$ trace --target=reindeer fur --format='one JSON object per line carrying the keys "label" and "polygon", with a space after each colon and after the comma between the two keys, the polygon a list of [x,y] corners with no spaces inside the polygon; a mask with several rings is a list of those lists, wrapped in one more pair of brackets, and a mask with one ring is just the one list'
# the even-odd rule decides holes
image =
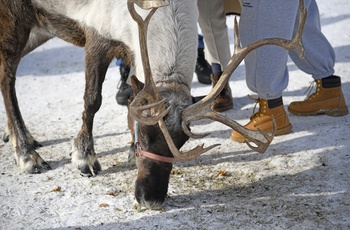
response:
{"label": "reindeer fur", "polygon": [[[99,110],[102,100],[101,92],[105,74],[109,64],[114,57],[123,57],[127,62],[131,63],[136,67],[134,73],[139,79],[143,79],[143,75],[137,25],[129,14],[125,0],[0,0],[0,85],[7,114],[7,126],[4,140],[10,139],[13,145],[16,161],[22,171],[30,173],[37,173],[50,167],[34,149],[39,146],[27,129],[21,115],[17,100],[15,89],[15,82],[16,70],[22,56],[53,37],[58,37],[75,45],[86,47],[85,64],[86,86],[84,98],[85,103],[82,121],[82,127],[74,142],[72,160],[78,167],[83,175],[92,176],[102,169],[94,152],[92,131],[94,115]],[[151,20],[148,32],[148,45],[151,68],[156,83],[169,82],[175,82],[186,86],[189,93],[197,52],[197,21],[198,15],[196,1],[188,0],[169,0],[169,6],[158,9]],[[146,15],[146,11],[139,9],[138,12],[142,15]]]}

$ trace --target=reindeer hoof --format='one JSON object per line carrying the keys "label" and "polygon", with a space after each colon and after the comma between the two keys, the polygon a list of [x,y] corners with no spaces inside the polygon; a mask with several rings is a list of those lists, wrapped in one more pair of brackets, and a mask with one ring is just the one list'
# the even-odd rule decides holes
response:
{"label": "reindeer hoof", "polygon": [[4,132],[2,139],[5,143],[9,142],[9,134],[5,133]]}
{"label": "reindeer hoof", "polygon": [[39,174],[44,171],[47,171],[52,169],[49,164],[44,161],[40,163],[42,164],[40,165],[35,165],[32,167],[33,168],[29,170],[31,171],[27,173],[34,174]]}
{"label": "reindeer hoof", "polygon": [[43,171],[47,171],[52,169],[48,163],[41,159],[40,162],[27,161],[19,160],[20,161],[19,165],[17,160],[15,161],[19,166],[22,170],[23,171],[29,174],[39,174],[43,172]]}
{"label": "reindeer hoof", "polygon": [[97,160],[94,162],[93,169],[94,175],[97,175],[102,169],[102,168],[99,162]]}
{"label": "reindeer hoof", "polygon": [[51,170],[52,169],[50,165],[46,162],[44,162],[46,161],[42,162],[42,168],[45,170]]}
{"label": "reindeer hoof", "polygon": [[84,165],[84,166],[78,168],[80,171],[80,175],[84,177],[92,177],[93,175],[88,165]]}
{"label": "reindeer hoof", "polygon": [[84,166],[79,166],[78,168],[80,171],[80,175],[84,177],[91,177],[98,174],[102,169],[102,168],[99,162],[96,160],[93,165],[92,168],[92,172],[88,164],[82,165]]}

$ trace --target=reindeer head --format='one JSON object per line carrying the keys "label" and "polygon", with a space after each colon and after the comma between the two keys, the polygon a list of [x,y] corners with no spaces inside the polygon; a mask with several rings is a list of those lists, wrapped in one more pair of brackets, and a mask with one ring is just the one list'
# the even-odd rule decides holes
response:
{"label": "reindeer head", "polygon": [[[161,207],[167,194],[170,173],[172,169],[172,165],[175,160],[171,151],[156,119],[154,124],[135,120],[130,111],[134,109],[130,105],[129,110],[129,125],[132,131],[134,138],[134,150],[137,156],[136,161],[138,169],[138,173],[135,190],[135,195],[138,202],[144,206],[151,209],[157,209]],[[167,98],[164,102],[164,108],[168,111],[166,115],[161,118],[169,131],[172,140],[175,146],[180,149],[189,138],[183,130],[181,124],[182,114],[185,108],[192,104],[192,98],[187,88],[180,84],[174,83],[161,83],[157,88],[162,98]],[[134,94],[137,96],[143,85],[134,75],[131,80]],[[152,113],[152,109],[143,109],[142,114],[146,116]]]}
{"label": "reindeer head", "polygon": [[[175,160],[180,161],[190,160],[217,146],[217,144],[205,148],[201,145],[187,152],[178,151],[190,137],[201,138],[209,134],[193,134],[190,130],[190,124],[194,121],[208,118],[225,124],[238,132],[256,145],[254,146],[246,142],[252,149],[261,153],[265,152],[272,140],[276,130],[274,123],[274,131],[270,134],[259,131],[247,130],[236,122],[212,110],[211,106],[216,98],[228,82],[230,76],[249,52],[263,45],[277,45],[289,50],[297,48],[300,52],[300,58],[303,54],[303,49],[301,41],[301,36],[306,17],[306,11],[303,5],[303,0],[300,0],[300,20],[298,32],[292,40],[273,38],[260,40],[242,48],[240,44],[237,21],[235,19],[235,52],[216,85],[208,95],[198,102],[193,103],[189,88],[176,82],[154,84],[149,63],[146,38],[147,32],[147,27],[151,17],[158,8],[167,4],[162,0],[128,0],[128,7],[132,17],[139,24],[140,42],[145,79],[145,84],[140,83],[136,77],[132,77],[132,85],[135,97],[129,106],[129,125],[137,122],[136,128],[130,127],[135,137],[134,143],[136,151],[138,171],[135,194],[137,201],[142,205],[151,209],[160,209],[166,197],[170,173],[172,168],[172,164]],[[135,12],[134,3],[142,8],[151,10],[148,16],[144,20]]]}

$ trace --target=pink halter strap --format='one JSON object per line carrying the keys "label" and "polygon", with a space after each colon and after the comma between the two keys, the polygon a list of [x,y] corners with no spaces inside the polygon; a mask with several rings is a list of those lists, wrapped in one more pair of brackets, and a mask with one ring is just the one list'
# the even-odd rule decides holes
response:
{"label": "pink halter strap", "polygon": [[175,162],[175,158],[162,156],[146,151],[141,149],[140,143],[138,141],[136,144],[136,148],[135,153],[136,157],[140,157],[141,156],[158,161],[168,163],[173,163]]}

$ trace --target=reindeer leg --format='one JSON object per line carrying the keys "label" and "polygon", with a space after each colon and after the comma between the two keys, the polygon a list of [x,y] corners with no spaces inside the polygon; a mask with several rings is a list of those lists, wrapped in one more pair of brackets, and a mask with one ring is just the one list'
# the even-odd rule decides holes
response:
{"label": "reindeer leg", "polygon": [[[12,129],[8,127],[12,127],[12,125],[8,122],[6,127],[2,138],[5,143],[10,141],[10,136],[14,136],[13,135],[11,131]],[[25,129],[26,131],[27,136],[34,149],[36,149],[42,147],[42,144],[34,139],[30,133],[27,129]],[[8,121],[10,121],[9,118]]]}
{"label": "reindeer leg", "polygon": [[107,69],[113,57],[111,49],[113,46],[112,42],[107,41],[98,35],[93,31],[88,31],[86,35],[86,40],[85,49],[86,53],[85,59],[86,85],[84,97],[84,111],[82,117],[83,124],[79,133],[75,139],[73,144],[72,157],[72,162],[77,166],[80,171],[82,176],[87,176],[89,177],[97,174],[101,170],[101,166],[97,159],[94,147],[92,131],[93,129],[93,122],[95,114],[100,108],[102,101],[102,97],[101,92],[103,83]]}
{"label": "reindeer leg", "polygon": [[[32,136],[27,129],[23,120],[18,104],[15,88],[15,80],[17,67],[30,32],[30,28],[24,25],[20,26],[20,23],[16,23],[17,27],[11,27],[12,24],[8,21],[4,20],[2,23],[6,25],[8,23],[9,26],[5,26],[6,30],[0,34],[0,41],[2,48],[0,51],[0,85],[6,111],[7,115],[7,125],[5,133],[3,137],[4,141],[11,141],[15,151],[15,161],[22,171],[29,173],[40,173],[42,169],[47,170],[51,168],[34,149],[41,144],[34,140]],[[4,19],[12,19],[10,17]]]}

